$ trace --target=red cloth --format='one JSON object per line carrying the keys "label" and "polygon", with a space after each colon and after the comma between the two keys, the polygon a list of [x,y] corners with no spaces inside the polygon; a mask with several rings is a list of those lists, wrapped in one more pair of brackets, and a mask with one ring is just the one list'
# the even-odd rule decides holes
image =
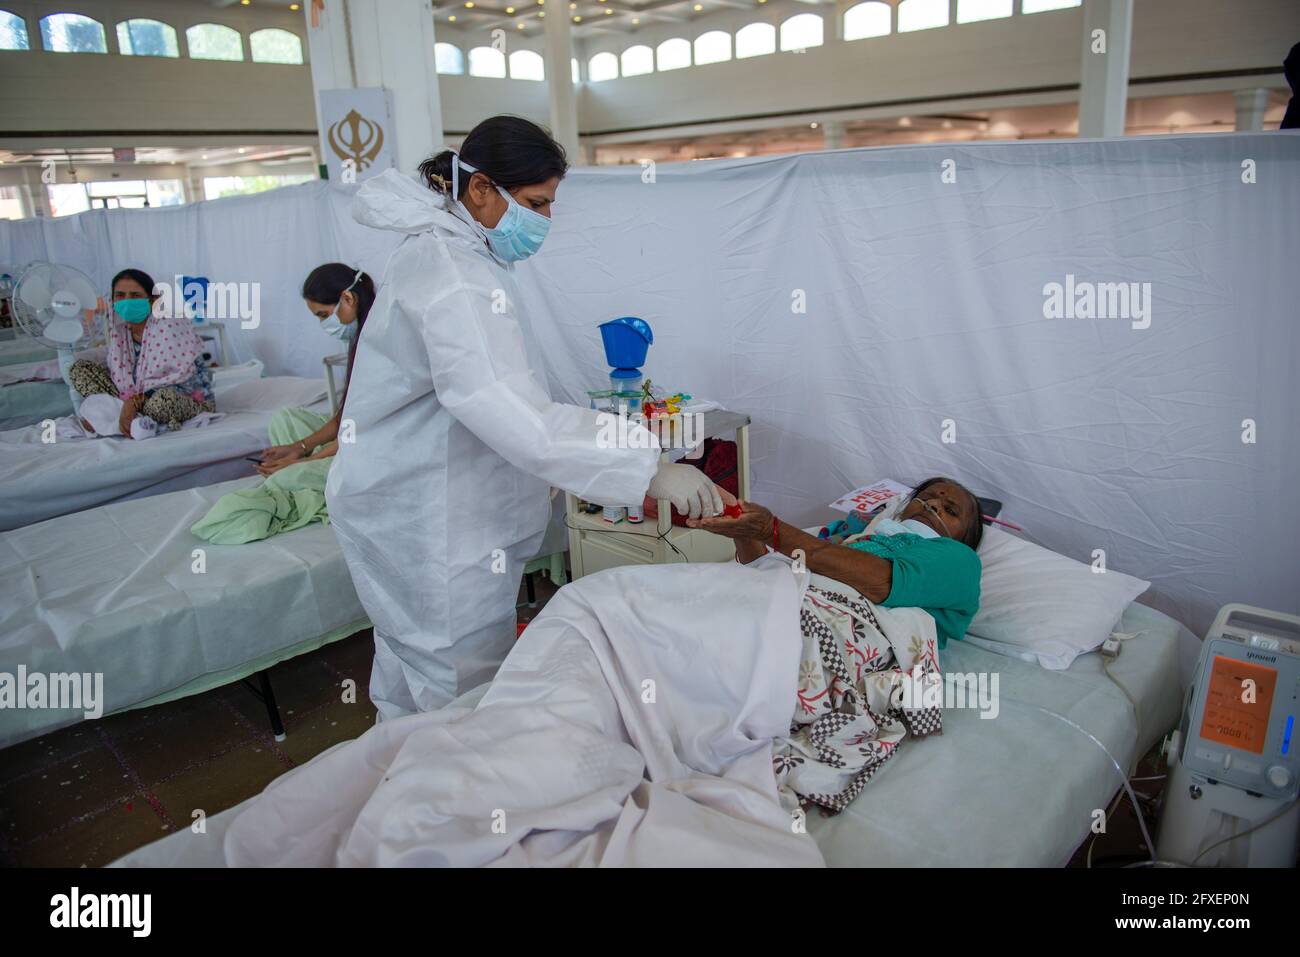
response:
{"label": "red cloth", "polygon": [[[738,453],[735,441],[709,438],[705,440],[702,456],[693,460],[683,458],[679,462],[700,468],[716,485],[727,490],[734,496],[739,497]],[[646,496],[643,505],[646,519],[658,519],[657,500]],[[672,524],[685,527],[688,516],[672,508]]]}

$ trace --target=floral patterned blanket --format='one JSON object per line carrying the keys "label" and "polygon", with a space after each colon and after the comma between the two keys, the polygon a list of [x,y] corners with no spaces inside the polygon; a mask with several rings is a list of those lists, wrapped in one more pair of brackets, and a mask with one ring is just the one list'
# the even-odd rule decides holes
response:
{"label": "floral patterned blanket", "polygon": [[824,578],[821,584],[810,584],[803,597],[800,618],[803,645],[795,710],[788,737],[775,741],[773,761],[783,805],[814,803],[834,813],[844,809],[893,755],[909,732],[917,738],[942,732],[942,685],[934,620],[919,609],[877,609],[855,592]]}

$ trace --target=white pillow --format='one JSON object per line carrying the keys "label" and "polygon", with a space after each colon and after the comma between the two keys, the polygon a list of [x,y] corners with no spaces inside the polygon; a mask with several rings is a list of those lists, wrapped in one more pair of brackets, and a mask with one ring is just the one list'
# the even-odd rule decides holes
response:
{"label": "white pillow", "polygon": [[1053,671],[1067,669],[1077,656],[1099,647],[1108,636],[1128,605],[1151,584],[1108,568],[1104,573],[992,526],[986,526],[979,551],[982,566],[980,608],[967,630],[975,645],[1036,662]]}

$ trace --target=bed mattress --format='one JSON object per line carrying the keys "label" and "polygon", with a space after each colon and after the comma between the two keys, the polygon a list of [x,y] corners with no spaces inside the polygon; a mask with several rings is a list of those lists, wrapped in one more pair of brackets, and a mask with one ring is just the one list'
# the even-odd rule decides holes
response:
{"label": "bed mattress", "polygon": [[221,482],[249,474],[252,466],[244,459],[268,445],[267,427],[274,412],[288,406],[305,406],[328,413],[323,380],[292,377],[273,377],[242,382],[218,394],[218,409],[224,416],[209,425],[140,441],[119,437],[59,440],[45,444],[40,424],[0,433],[0,532],[113,502]]}
{"label": "bed mattress", "polygon": [[[217,485],[113,504],[0,534],[0,672],[90,672],[103,674],[104,713],[206,690],[370,626],[331,528],[318,523],[259,542],[236,546],[207,545],[188,531],[222,494],[260,482],[255,476]],[[0,709],[0,748],[83,719],[82,711]],[[196,566],[195,549],[202,549],[202,566]]]}
{"label": "bed mattress", "polygon": [[[811,813],[807,825],[830,867],[1061,866],[1089,832],[1093,808],[1105,807],[1120,785],[1119,775],[1099,748],[1081,733],[1032,707],[1038,705],[1065,715],[1097,736],[1126,768],[1177,721],[1181,704],[1176,645],[1189,637],[1181,625],[1160,613],[1133,603],[1121,619],[1121,630],[1143,633],[1128,642],[1110,670],[1139,704],[1138,714],[1102,668],[1098,654],[1082,655],[1067,672],[1051,671],[956,642],[947,647],[944,669],[999,672],[1000,715],[982,720],[975,711],[946,711],[944,735],[908,743],[844,813],[830,819]],[[121,858],[113,867],[220,866],[223,835],[243,804],[209,818],[205,835],[182,829]],[[472,707],[489,686],[483,685],[453,703]]]}
{"label": "bed mattress", "polygon": [[[1131,604],[1116,630],[1140,635],[1125,642],[1107,677],[1099,653],[1084,654],[1066,671],[1054,671],[958,642],[950,642],[940,658],[944,672],[985,672],[999,675],[999,710],[996,717],[984,720],[976,710],[945,710],[943,735],[906,743],[847,810],[832,818],[810,811],[807,826],[831,866],[915,867],[922,866],[1061,866],[1090,832],[1094,809],[1106,807],[1121,784],[1119,774],[1101,749],[1081,732],[1039,709],[1044,708],[1065,716],[1099,739],[1130,774],[1133,763],[1178,722],[1182,701],[1178,664],[1178,643],[1188,637],[1179,623],[1145,606]],[[1138,705],[1138,714],[1115,682],[1121,682]]]}

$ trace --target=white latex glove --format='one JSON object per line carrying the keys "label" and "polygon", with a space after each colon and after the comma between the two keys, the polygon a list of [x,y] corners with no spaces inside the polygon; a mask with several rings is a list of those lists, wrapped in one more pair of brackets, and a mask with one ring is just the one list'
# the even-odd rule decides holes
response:
{"label": "white latex glove", "polygon": [[669,499],[674,507],[691,518],[711,517],[721,514],[724,506],[713,482],[698,468],[678,463],[661,463],[648,488],[648,494],[655,499]]}

